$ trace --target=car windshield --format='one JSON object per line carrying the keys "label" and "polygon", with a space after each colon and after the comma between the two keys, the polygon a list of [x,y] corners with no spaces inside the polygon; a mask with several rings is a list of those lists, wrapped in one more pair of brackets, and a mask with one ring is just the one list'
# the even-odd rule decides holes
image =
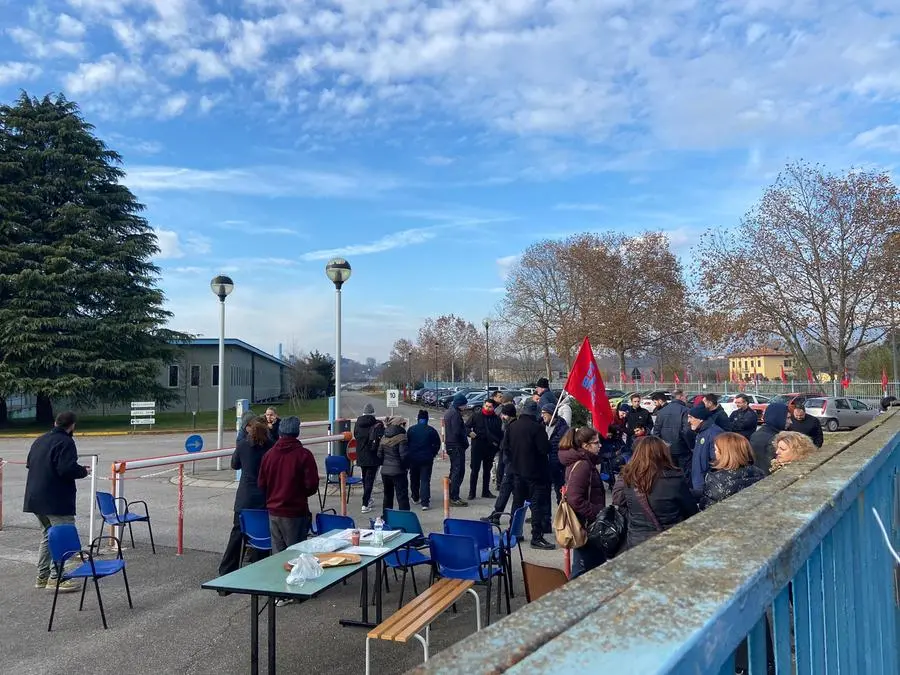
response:
{"label": "car windshield", "polygon": [[785,395],[778,395],[771,398],[769,402],[772,403],[778,403],[789,404],[794,397]]}
{"label": "car windshield", "polygon": [[732,403],[735,397],[734,395],[725,395],[720,398],[720,403]]}
{"label": "car windshield", "polygon": [[821,398],[813,398],[815,399],[810,399],[806,402],[805,407],[807,409],[813,408],[817,409],[821,409],[825,404],[825,400]]}

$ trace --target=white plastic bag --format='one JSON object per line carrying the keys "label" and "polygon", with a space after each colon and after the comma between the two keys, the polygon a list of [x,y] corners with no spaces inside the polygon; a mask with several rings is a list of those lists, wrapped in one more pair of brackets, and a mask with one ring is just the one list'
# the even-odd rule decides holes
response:
{"label": "white plastic bag", "polygon": [[303,554],[297,558],[289,561],[292,567],[286,580],[287,584],[298,587],[303,585],[305,581],[317,578],[323,574],[323,569],[316,558],[311,555]]}
{"label": "white plastic bag", "polygon": [[349,541],[334,537],[332,538],[319,536],[303,541],[288,547],[288,550],[297,551],[301,553],[319,553],[334,552],[349,546]]}

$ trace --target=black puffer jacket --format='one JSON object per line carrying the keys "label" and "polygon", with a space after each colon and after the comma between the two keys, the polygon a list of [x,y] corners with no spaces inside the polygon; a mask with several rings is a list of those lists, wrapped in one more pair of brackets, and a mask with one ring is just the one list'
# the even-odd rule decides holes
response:
{"label": "black puffer jacket", "polygon": [[788,408],[785,404],[776,402],[769,404],[764,414],[763,423],[753,434],[750,439],[754,463],[765,473],[768,474],[775,455],[775,450],[773,442],[775,436],[786,428]]}
{"label": "black puffer jacket", "polygon": [[[687,486],[683,473],[679,470],[665,470],[654,482],[648,497],[649,505],[664,531],[698,512],[698,507]],[[643,508],[634,488],[626,486],[620,473],[613,489],[613,504],[625,508],[627,512],[627,537],[626,548],[631,548],[659,534],[651,519]]]}
{"label": "black puffer jacket", "polygon": [[730,425],[730,430],[743,436],[749,440],[758,427],[758,415],[756,411],[748,407],[742,410],[737,408],[731,414],[729,418]]}
{"label": "black puffer jacket", "polygon": [[508,424],[506,439],[508,444],[512,470],[515,475],[525,479],[549,483],[549,456],[551,449],[545,426],[530,415],[523,415]]}
{"label": "black puffer jacket", "polygon": [[715,424],[724,431],[731,431],[731,422],[729,417],[721,406],[719,405],[711,411],[711,415],[709,419],[712,419],[714,424]]}
{"label": "black puffer jacket", "polygon": [[45,515],[75,516],[76,512],[76,480],[87,477],[87,468],[78,464],[78,456],[75,443],[71,435],[61,428],[56,427],[34,441],[28,454],[26,462],[27,473],[23,512]]}
{"label": "black puffer jacket", "polygon": [[357,444],[357,464],[361,467],[368,467],[379,466],[378,448],[380,440],[385,432],[383,423],[377,420],[374,415],[364,415],[358,418],[354,426],[353,434]]}
{"label": "black puffer jacket", "polygon": [[478,451],[484,456],[491,454],[496,454],[503,436],[502,422],[499,416],[495,414],[486,415],[479,411],[475,411],[472,416],[468,426],[469,430],[475,433],[475,437],[472,441],[472,448],[473,452]]}
{"label": "black puffer jacket", "polygon": [[386,427],[378,452],[382,460],[381,474],[389,476],[402,475],[407,471],[407,464],[406,460],[408,443],[405,429],[397,424]]}
{"label": "black puffer jacket", "polygon": [[722,501],[728,497],[763,479],[766,475],[758,466],[749,465],[733,470],[712,471],[706,475],[701,503],[701,507],[705,509],[714,504]]}
{"label": "black puffer jacket", "polygon": [[659,437],[669,444],[672,456],[691,453],[690,447],[685,443],[684,437],[685,433],[691,431],[687,420],[688,412],[686,404],[682,400],[675,399],[658,409],[654,426],[652,430],[652,434]]}

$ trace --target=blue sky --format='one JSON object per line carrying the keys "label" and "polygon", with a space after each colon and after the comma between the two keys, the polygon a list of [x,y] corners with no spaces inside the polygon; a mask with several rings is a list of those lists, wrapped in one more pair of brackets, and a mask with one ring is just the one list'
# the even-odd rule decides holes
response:
{"label": "blue sky", "polygon": [[733,227],[787,160],[804,158],[838,170],[852,165],[893,170],[900,152],[900,5],[894,0],[491,0],[0,0],[0,98],[8,102],[23,88],[36,95],[59,90],[78,103],[103,138],[124,156],[129,185],[143,202],[160,237],[162,280],[176,328],[213,337],[217,331],[217,309],[207,283],[218,272],[231,274],[238,288],[228,301],[229,333],[265,349],[332,350],[333,294],[322,268],[332,254],[346,255],[355,271],[344,292],[346,356],[385,358],[395,338],[412,335],[426,317],[453,312],[479,323],[501,300],[505,269],[533,241],[589,230],[664,230],[685,260],[698,236],[709,229]]}

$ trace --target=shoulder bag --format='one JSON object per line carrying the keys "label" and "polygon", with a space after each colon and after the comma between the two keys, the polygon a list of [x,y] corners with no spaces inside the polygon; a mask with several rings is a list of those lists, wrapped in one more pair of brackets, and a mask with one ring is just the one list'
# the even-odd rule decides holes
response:
{"label": "shoulder bag", "polygon": [[[585,529],[574,510],[568,503],[566,495],[564,494],[554,516],[553,527],[557,543],[561,548],[572,549],[583,547],[587,540],[587,533]],[[572,472],[579,463],[585,460],[580,460],[573,465]]]}

